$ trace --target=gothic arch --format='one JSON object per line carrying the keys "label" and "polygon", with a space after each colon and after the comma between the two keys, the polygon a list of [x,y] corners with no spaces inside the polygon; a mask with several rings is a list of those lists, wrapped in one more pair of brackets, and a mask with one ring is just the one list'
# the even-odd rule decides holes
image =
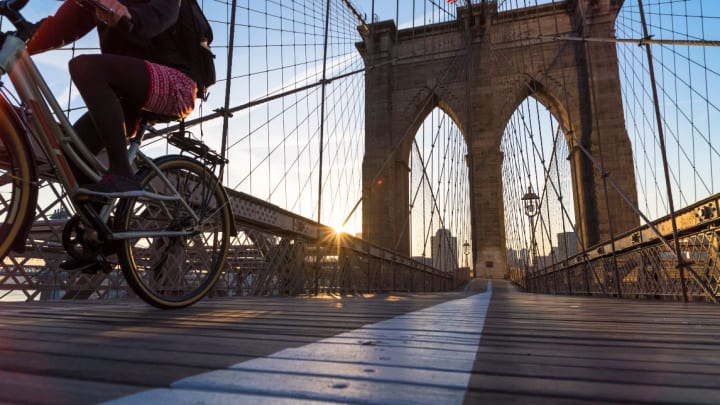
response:
{"label": "gothic arch", "polygon": [[[619,4],[613,2],[601,2],[588,14],[582,14],[576,6],[576,2],[556,3],[523,9],[523,13],[497,12],[497,4],[489,2],[480,7],[457,9],[460,21],[398,31],[391,20],[372,24],[369,36],[356,46],[369,68],[366,72],[366,149],[363,164],[363,237],[374,243],[395,248],[400,254],[409,255],[408,214],[408,158],[413,139],[424,119],[435,107],[439,107],[453,119],[466,139],[471,188],[473,256],[476,274],[502,278],[505,274],[505,243],[502,195],[502,158],[499,148],[505,126],[519,105],[530,95],[549,107],[568,134],[582,145],[571,144],[571,158],[580,191],[574,198],[583,234],[580,238],[588,245],[608,238],[612,223],[616,233],[637,226],[639,220],[620,194],[604,191],[603,178],[591,162],[605,143],[613,148],[613,155],[605,159],[603,171],[620,174],[621,187],[635,199],[635,178],[626,174],[634,171],[631,146],[624,125],[615,44],[598,43],[536,42],[514,37],[513,33],[524,32],[526,36],[543,35],[576,35],[578,30],[612,38]],[[546,59],[534,60],[527,55],[549,55]],[[579,147],[591,155],[577,152]],[[593,77],[587,72],[602,72]],[[612,211],[614,216],[600,215]]]}
{"label": "gothic arch", "polygon": [[423,101],[416,105],[414,110],[408,110],[404,116],[407,121],[405,126],[404,135],[401,141],[401,145],[398,149],[398,156],[407,159],[410,155],[414,138],[425,120],[437,107],[448,115],[458,127],[466,142],[469,146],[469,140],[463,127],[464,116],[456,112],[465,107],[461,98],[457,97],[452,90],[440,87],[433,88],[427,87],[424,91],[418,94],[418,98]]}

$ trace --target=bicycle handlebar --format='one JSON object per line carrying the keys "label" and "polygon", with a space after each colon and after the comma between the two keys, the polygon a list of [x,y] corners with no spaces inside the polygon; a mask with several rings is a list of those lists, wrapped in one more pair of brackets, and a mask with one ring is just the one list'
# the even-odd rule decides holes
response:
{"label": "bicycle handlebar", "polygon": [[17,30],[16,36],[25,41],[29,40],[37,28],[37,24],[31,23],[24,18],[20,12],[21,9],[26,6],[29,0],[2,0],[0,3],[0,15],[5,17],[14,25]]}
{"label": "bicycle handlebar", "polygon": [[5,0],[0,2],[0,14],[6,17],[17,27],[17,24],[21,23],[26,20],[24,18],[20,13],[20,10],[27,4],[29,0]]}
{"label": "bicycle handlebar", "polygon": [[[132,31],[133,27],[132,21],[127,17],[123,16],[117,23],[117,28],[123,31],[128,32]],[[106,12],[112,11],[101,3],[96,0],[80,0],[84,3],[88,3],[91,6],[102,10]],[[26,0],[16,0],[19,1],[28,1]]]}

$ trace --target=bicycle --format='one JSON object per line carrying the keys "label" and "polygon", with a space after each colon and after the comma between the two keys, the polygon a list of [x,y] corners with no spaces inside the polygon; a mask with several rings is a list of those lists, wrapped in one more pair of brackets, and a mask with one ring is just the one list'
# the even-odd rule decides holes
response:
{"label": "bicycle", "polygon": [[10,21],[17,31],[0,32],[0,74],[7,74],[17,94],[14,105],[14,97],[4,83],[0,83],[0,205],[0,258],[4,259],[10,250],[22,251],[32,223],[38,198],[38,172],[32,145],[37,145],[51,167],[56,180],[67,194],[75,214],[66,224],[62,233],[63,248],[73,257],[82,260],[95,259],[102,263],[105,271],[112,271],[102,251],[113,243],[121,245],[117,255],[123,276],[136,295],[153,306],[165,309],[186,307],[200,300],[213,288],[223,269],[227,257],[231,235],[235,230],[227,194],[214,172],[227,163],[206,146],[186,136],[182,122],[180,131],[168,135],[168,141],[190,155],[168,155],[153,159],[142,152],[140,146],[147,131],[156,132],[150,123],[159,117],[146,117],[142,130],[129,142],[128,157],[138,168],[137,175],[143,187],[142,196],[126,198],[108,198],[76,193],[79,185],[70,167],[70,162],[95,181],[99,180],[105,166],[83,144],[28,53],[25,46],[36,27],[19,13],[29,0],[0,0],[0,14]]}

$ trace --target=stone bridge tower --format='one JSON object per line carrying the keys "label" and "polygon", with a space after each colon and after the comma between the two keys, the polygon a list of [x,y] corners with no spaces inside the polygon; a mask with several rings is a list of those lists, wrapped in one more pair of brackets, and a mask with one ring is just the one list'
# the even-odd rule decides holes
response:
{"label": "stone bridge tower", "polygon": [[410,255],[409,214],[409,159],[413,138],[427,115],[437,106],[445,111],[458,125],[468,145],[472,219],[473,255],[476,274],[481,277],[504,277],[506,269],[501,139],[509,119],[526,97],[533,96],[546,106],[562,126],[569,148],[574,194],[574,202],[579,239],[588,247],[639,225],[638,217],[619,192],[604,182],[604,176],[610,176],[632,203],[637,201],[632,148],[625,128],[616,47],[611,41],[558,40],[553,37],[614,38],[615,21],[623,0],[571,0],[499,13],[494,0],[458,9],[458,21],[400,30],[390,20],[371,24],[365,40],[357,45],[366,65],[366,147],[363,165],[363,238],[406,255]]}

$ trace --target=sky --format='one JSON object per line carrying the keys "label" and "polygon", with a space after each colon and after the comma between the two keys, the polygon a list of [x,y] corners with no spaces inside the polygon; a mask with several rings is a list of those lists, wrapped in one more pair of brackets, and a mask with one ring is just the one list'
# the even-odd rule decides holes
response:
{"label": "sky", "polygon": [[[720,131],[717,127],[720,122],[720,95],[716,90],[720,84],[720,76],[716,67],[720,65],[720,54],[717,47],[652,45],[664,133],[666,140],[675,208],[682,208],[720,191],[720,153]],[[625,103],[627,128],[636,156],[636,167],[640,209],[651,219],[662,217],[669,212],[667,192],[663,176],[663,167],[658,144],[658,133],[647,70],[645,48],[632,44],[618,46]],[[668,40],[720,40],[720,1],[710,0],[667,1],[663,0],[644,0],[643,4],[650,33],[653,39]],[[374,3],[377,20],[395,19],[399,14],[401,27],[435,22],[443,16],[427,15],[422,6],[425,2],[416,2],[414,10],[412,1],[358,2],[367,11]],[[618,22],[616,37],[637,40],[643,37],[637,0],[626,0]],[[536,2],[532,0],[510,0],[498,2],[502,8],[548,3],[553,1]],[[412,9],[415,14],[407,15]]]}

